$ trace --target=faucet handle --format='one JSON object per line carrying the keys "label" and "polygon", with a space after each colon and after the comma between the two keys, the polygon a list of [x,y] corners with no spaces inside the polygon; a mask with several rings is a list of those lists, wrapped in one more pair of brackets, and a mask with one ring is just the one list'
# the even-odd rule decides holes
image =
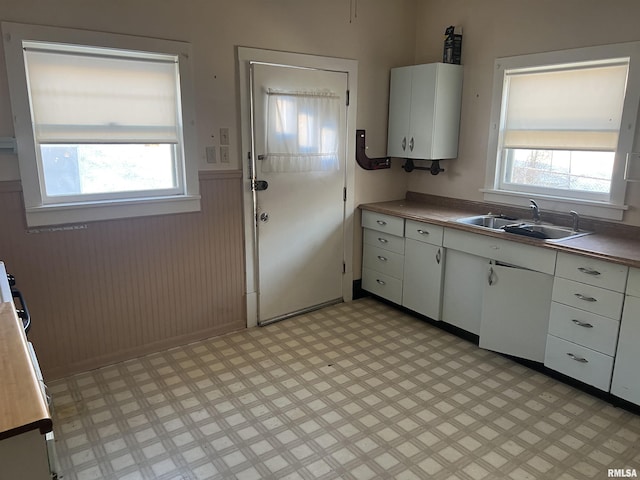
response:
{"label": "faucet handle", "polygon": [[572,210],[568,213],[571,215],[572,219],[572,229],[575,233],[579,231],[579,224],[580,216],[576,211]]}

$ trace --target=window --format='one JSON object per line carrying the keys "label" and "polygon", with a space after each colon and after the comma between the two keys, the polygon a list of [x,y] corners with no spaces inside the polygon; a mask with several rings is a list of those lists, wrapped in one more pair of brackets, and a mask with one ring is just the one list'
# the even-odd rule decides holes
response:
{"label": "window", "polygon": [[491,135],[489,144],[488,181],[484,199],[519,204],[531,198],[550,201],[545,207],[566,211],[575,208],[588,215],[617,219],[623,218],[625,184],[622,174],[627,154],[631,151],[637,113],[638,87],[630,81],[631,67],[639,60],[640,44],[623,44],[500,59],[496,61]]}
{"label": "window", "polygon": [[271,89],[268,91],[266,145],[266,154],[262,166],[262,172],[291,172],[330,171],[339,169],[338,152],[338,133],[340,126],[340,112],[339,97],[330,91],[279,91]]}
{"label": "window", "polygon": [[189,67],[189,45],[179,42],[4,23],[5,49],[16,128],[18,151],[28,225],[42,225],[199,210],[197,175],[197,159],[194,155],[193,117]]}

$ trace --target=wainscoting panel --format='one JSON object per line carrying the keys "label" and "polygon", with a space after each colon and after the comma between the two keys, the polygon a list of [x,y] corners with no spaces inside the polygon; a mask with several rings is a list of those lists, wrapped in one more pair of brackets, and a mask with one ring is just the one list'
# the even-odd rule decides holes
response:
{"label": "wainscoting panel", "polygon": [[86,223],[86,228],[30,233],[26,228],[19,182],[0,183],[0,258],[14,275],[31,311],[32,325],[29,337],[34,344],[46,378],[51,379],[86,370],[161,349],[244,328],[246,324],[244,292],[244,268],[241,172],[201,172],[202,212]]}

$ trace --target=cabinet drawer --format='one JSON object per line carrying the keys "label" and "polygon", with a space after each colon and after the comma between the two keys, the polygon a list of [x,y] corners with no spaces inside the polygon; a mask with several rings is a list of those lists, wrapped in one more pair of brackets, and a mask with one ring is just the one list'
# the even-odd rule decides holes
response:
{"label": "cabinet drawer", "polygon": [[442,246],[444,228],[441,226],[410,220],[406,220],[405,229],[405,237],[434,245]]}
{"label": "cabinet drawer", "polygon": [[556,337],[548,334],[544,365],[568,376],[605,391],[609,391],[613,364],[613,357],[598,352],[562,339]]}
{"label": "cabinet drawer", "polygon": [[619,325],[619,321],[558,303],[552,301],[549,325],[549,333],[555,336],[592,349],[611,356],[615,356]]}
{"label": "cabinet drawer", "polygon": [[369,245],[365,245],[363,251],[363,267],[368,269],[377,271],[402,280],[404,265],[404,256],[400,254]]}
{"label": "cabinet drawer", "polygon": [[363,268],[362,283],[362,288],[367,291],[391,301],[397,304],[401,304],[402,298],[402,281],[398,279],[371,269]]}
{"label": "cabinet drawer", "polygon": [[375,246],[395,253],[404,254],[404,238],[369,229],[364,229],[364,237],[363,242],[367,245]]}
{"label": "cabinet drawer", "polygon": [[368,211],[362,211],[362,226],[366,228],[402,237],[404,234],[404,219],[399,217]]}
{"label": "cabinet drawer", "polygon": [[520,267],[553,275],[555,270],[556,252],[551,250],[484,235],[464,232],[448,228],[444,229],[444,247],[449,248]]}
{"label": "cabinet drawer", "polygon": [[611,318],[615,320],[619,320],[621,314],[624,296],[622,293],[615,292],[601,288],[557,277],[554,281],[553,293],[552,300],[557,302]]}
{"label": "cabinet drawer", "polygon": [[627,286],[626,293],[633,296],[640,297],[640,269],[634,268],[630,268],[629,273]]}
{"label": "cabinet drawer", "polygon": [[587,257],[560,252],[558,255],[556,269],[556,276],[600,287],[619,292],[624,292],[627,279],[627,275],[628,267],[600,260],[592,259]]}

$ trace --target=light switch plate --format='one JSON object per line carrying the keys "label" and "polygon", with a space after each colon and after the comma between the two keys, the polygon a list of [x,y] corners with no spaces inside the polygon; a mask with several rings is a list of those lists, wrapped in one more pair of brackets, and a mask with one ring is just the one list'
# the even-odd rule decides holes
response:
{"label": "light switch plate", "polygon": [[220,153],[221,163],[226,163],[228,164],[230,162],[229,157],[229,147],[227,146],[221,146],[220,149]]}
{"label": "light switch plate", "polygon": [[229,145],[229,128],[223,127],[221,128],[220,129],[220,145]]}
{"label": "light switch plate", "polygon": [[217,160],[216,159],[216,147],[214,146],[207,146],[206,149],[206,159],[207,163],[211,164],[215,164]]}

